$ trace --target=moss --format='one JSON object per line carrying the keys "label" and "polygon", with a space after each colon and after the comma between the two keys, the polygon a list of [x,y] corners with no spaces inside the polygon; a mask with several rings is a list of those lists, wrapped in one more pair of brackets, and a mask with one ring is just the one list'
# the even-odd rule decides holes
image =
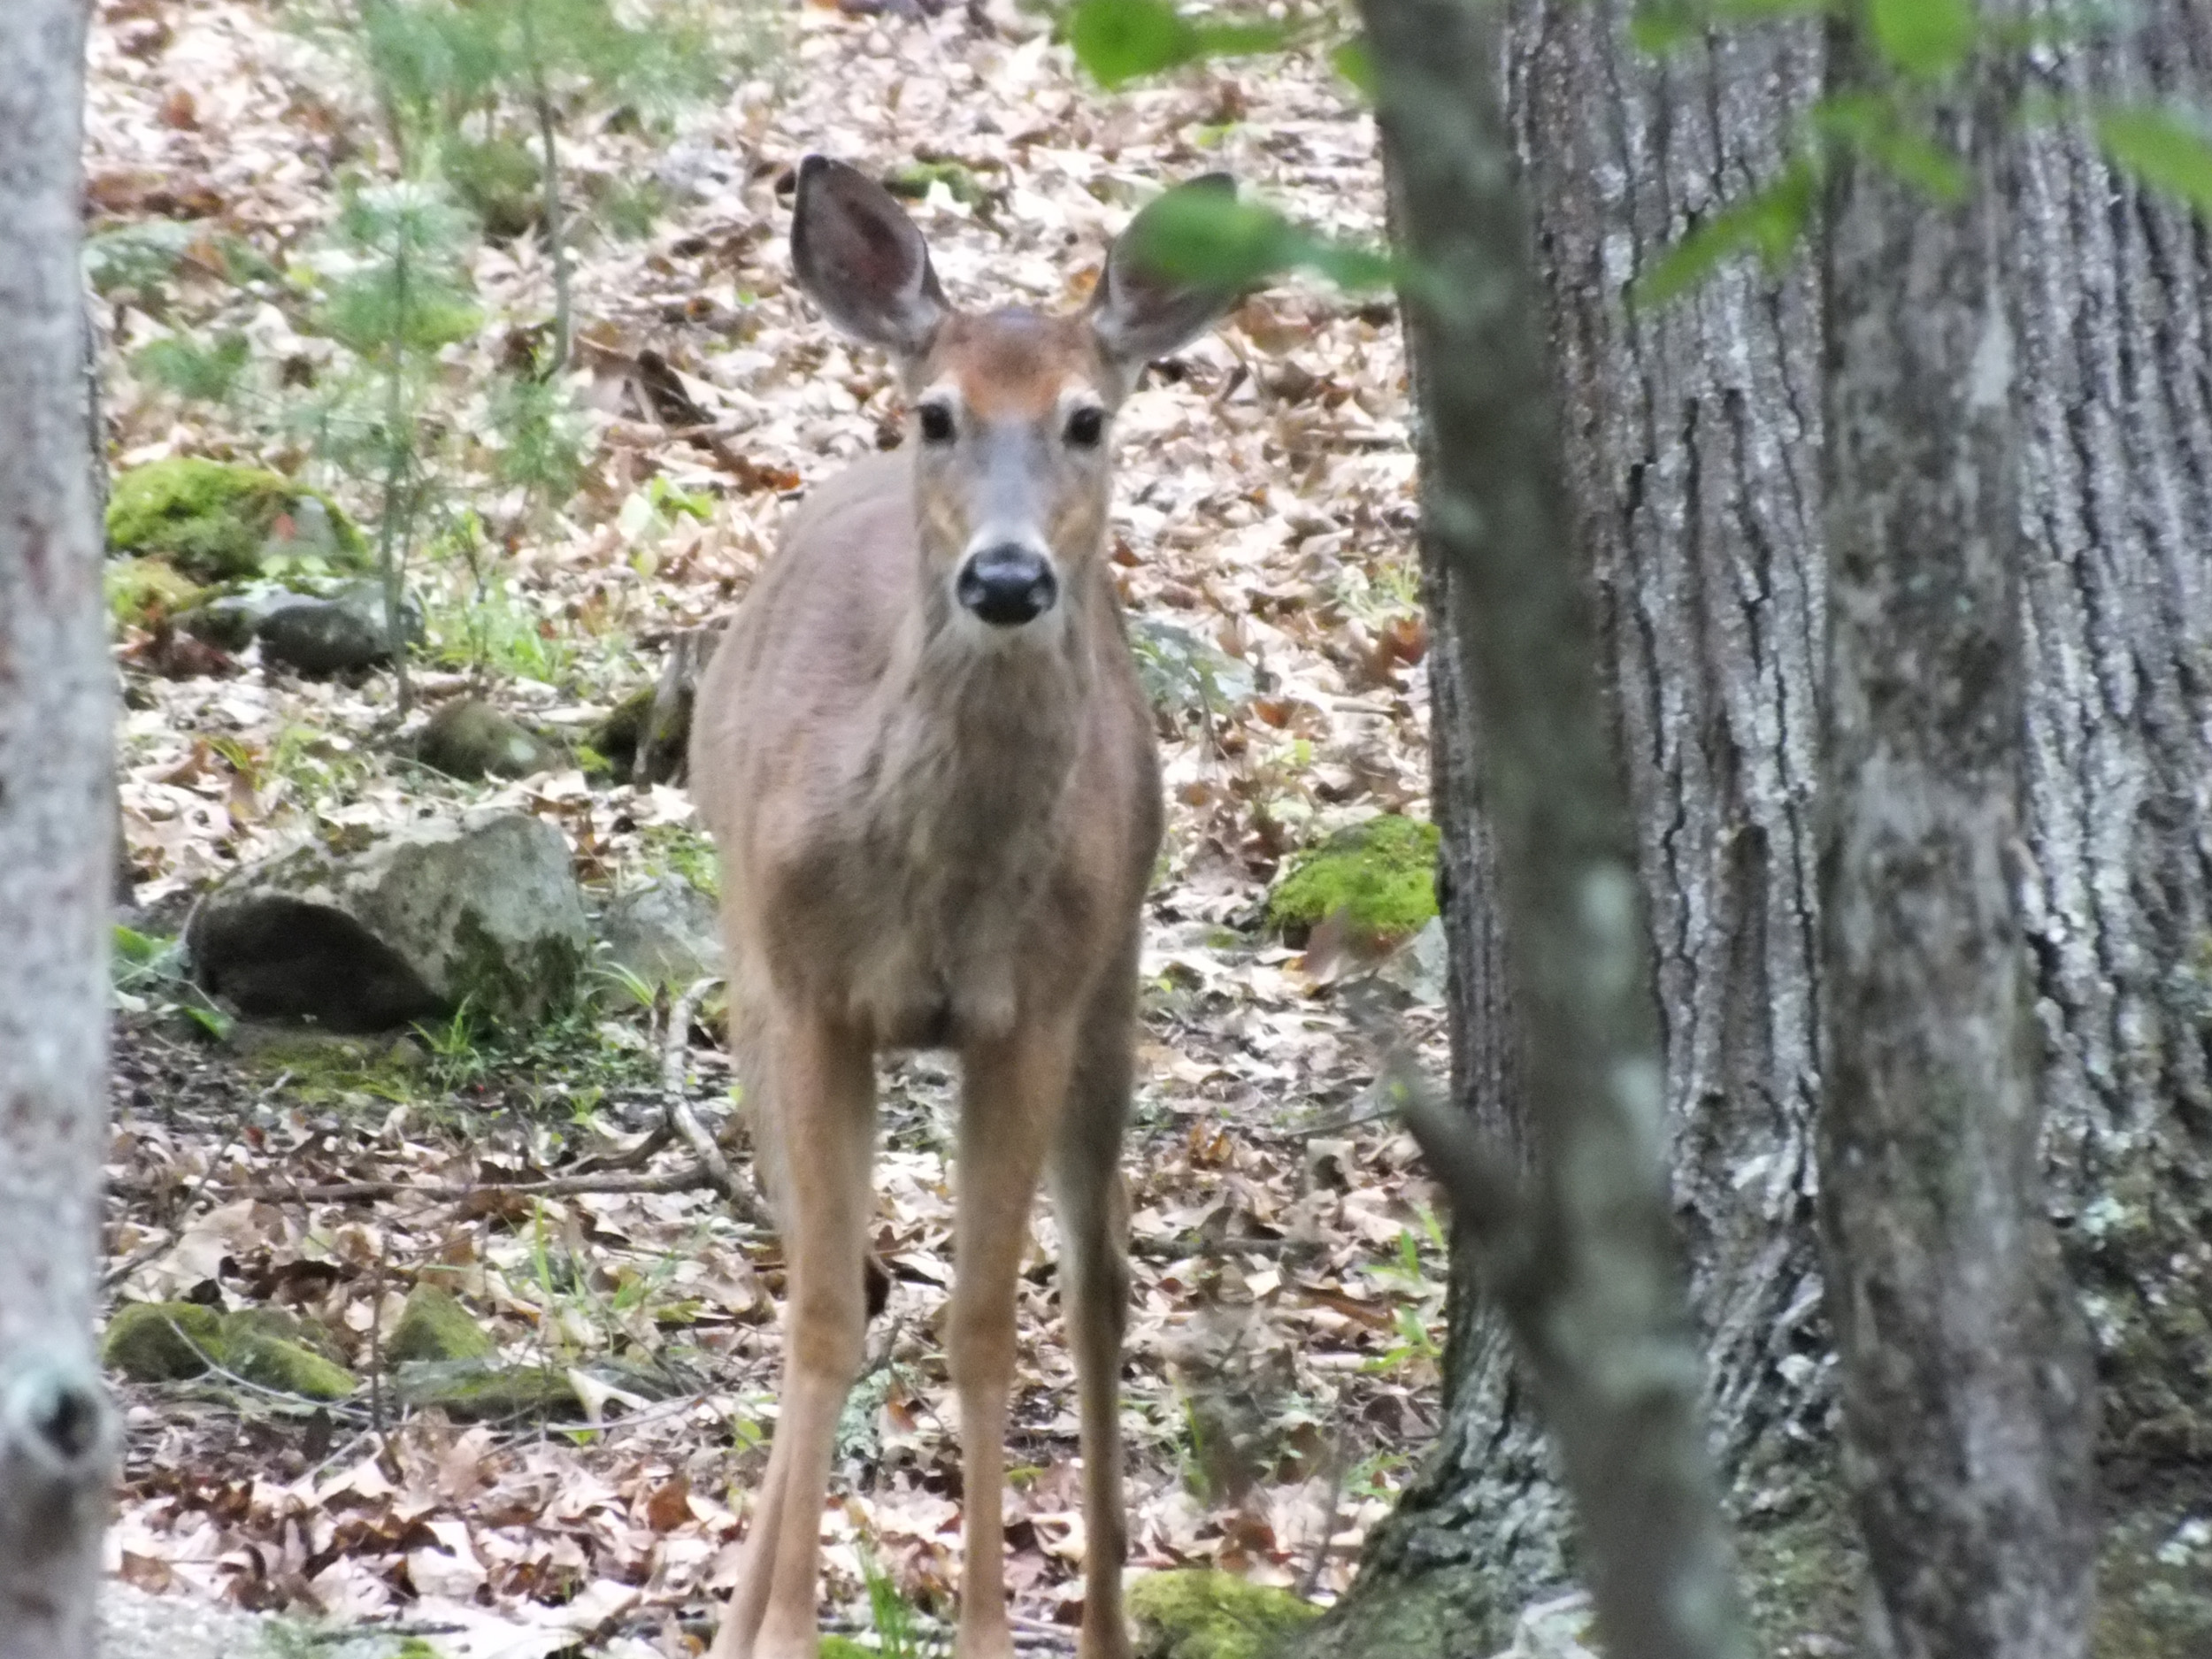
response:
{"label": "moss", "polygon": [[2099,1558],[2098,1615],[2091,1648],[2096,1659],[2176,1659],[2176,1655],[2212,1654],[2212,1494],[2198,1493],[2193,1502],[2175,1494],[2128,1515],[2108,1525]]}
{"label": "moss", "polygon": [[221,1346],[221,1316],[217,1310],[196,1303],[173,1302],[127,1304],[118,1308],[109,1321],[101,1350],[105,1368],[133,1382],[157,1382],[185,1379],[204,1374]]}
{"label": "moss", "polygon": [[[118,475],[105,518],[108,545],[114,553],[163,557],[182,575],[204,583],[259,575],[272,553],[288,549],[342,567],[359,567],[366,563],[367,545],[359,532],[329,498],[274,472],[188,457],[153,463]],[[301,534],[300,526],[312,516],[328,526],[328,536]],[[318,503],[319,515],[303,511],[309,502]]]}
{"label": "moss", "polygon": [[504,239],[520,235],[534,227],[542,213],[540,164],[536,153],[520,140],[503,134],[484,141],[448,138],[441,149],[441,161],[448,181],[484,225],[489,236]]}
{"label": "moss", "polygon": [[197,1303],[170,1302],[123,1306],[111,1319],[103,1346],[103,1363],[121,1376],[141,1382],[184,1380],[205,1374],[211,1366],[265,1387],[321,1401],[342,1398],[354,1392],[357,1379],[334,1358],[335,1349],[326,1333],[280,1310],[251,1309],[226,1315]]}
{"label": "moss", "polygon": [[490,1359],[496,1351],[495,1345],[451,1294],[431,1285],[419,1285],[410,1294],[385,1351],[392,1362],[479,1360]]}
{"label": "moss", "polygon": [[884,187],[893,194],[917,200],[926,196],[933,186],[941,185],[954,200],[972,208],[982,204],[987,192],[971,169],[956,160],[917,161],[894,170],[883,179]]}
{"label": "moss", "polygon": [[693,697],[688,692],[673,699],[657,724],[652,724],[657,701],[657,687],[645,686],[625,696],[586,737],[584,746],[600,763],[587,769],[602,777],[626,782],[632,776],[640,746],[647,741],[649,726],[651,746],[657,757],[654,781],[668,781],[683,761],[688,741]]}
{"label": "moss", "polygon": [[449,998],[454,1006],[480,1011],[496,1024],[518,1027],[531,1025],[573,1006],[579,996],[590,949],[588,939],[579,941],[547,933],[519,951],[492,938],[472,914],[464,914],[456,924],[457,962],[449,976]]}
{"label": "moss", "polygon": [[1831,1651],[1826,1643],[1854,1640],[1859,1626],[1865,1570],[1863,1552],[1849,1518],[1832,1504],[1825,1502],[1785,1520],[1740,1528],[1737,1541],[1743,1569],[1741,1579],[1757,1651],[1782,1656]]}
{"label": "moss", "polygon": [[396,1102],[411,1101],[422,1093],[420,1074],[427,1056],[411,1036],[356,1036],[242,1019],[232,1026],[226,1041],[255,1073],[265,1077],[284,1076],[287,1096],[322,1104],[367,1099]]}
{"label": "moss", "polygon": [[518,722],[481,700],[471,697],[450,702],[430,720],[417,740],[416,756],[423,764],[450,777],[471,781],[490,777],[515,779],[551,768],[558,760],[558,751]]}
{"label": "moss", "polygon": [[1265,1659],[1277,1647],[1319,1616],[1319,1609],[1281,1590],[1252,1584],[1223,1571],[1194,1570],[1148,1574],[1133,1582],[1127,1594],[1127,1606],[1135,1631],[1134,1659]]}
{"label": "moss", "polygon": [[282,1309],[252,1306],[231,1312],[223,1319],[222,1340],[227,1348],[250,1340],[267,1339],[303,1348],[334,1363],[343,1363],[345,1353],[329,1330],[319,1321],[303,1318]]}
{"label": "moss", "polygon": [[145,626],[160,618],[175,616],[194,605],[204,594],[201,587],[182,575],[164,558],[134,557],[110,564],[104,575],[104,593],[111,613],[119,625]]}
{"label": "moss", "polygon": [[250,1325],[234,1331],[226,1326],[222,1356],[225,1369],[242,1379],[277,1392],[314,1400],[331,1401],[344,1398],[357,1390],[359,1382],[353,1373],[304,1343],[283,1339]]}
{"label": "moss", "polygon": [[1435,915],[1434,872],[1440,836],[1435,826],[1395,815],[1381,815],[1338,833],[1297,857],[1276,885],[1268,903],[1269,922],[1290,939],[1301,940],[1325,918],[1338,915],[1356,934],[1371,940],[1410,935]]}
{"label": "moss", "polygon": [[400,1399],[411,1409],[437,1407],[457,1420],[571,1417],[581,1409],[573,1387],[564,1371],[536,1366],[505,1366],[486,1359],[415,1360],[399,1365],[396,1374]]}

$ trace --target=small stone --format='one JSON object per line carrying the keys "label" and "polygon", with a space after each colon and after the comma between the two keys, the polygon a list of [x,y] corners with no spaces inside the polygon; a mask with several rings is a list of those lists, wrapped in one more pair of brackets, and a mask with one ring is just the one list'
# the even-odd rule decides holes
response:
{"label": "small stone", "polygon": [[127,1303],[118,1308],[109,1320],[102,1347],[102,1363],[111,1371],[134,1382],[158,1382],[185,1379],[204,1374],[221,1346],[222,1317],[217,1310],[196,1302]]}
{"label": "small stone", "polygon": [[479,698],[462,698],[448,703],[426,725],[417,741],[417,757],[425,764],[454,778],[473,781],[488,777],[515,779],[551,769],[559,764],[559,752],[511,718]]}
{"label": "small stone", "polygon": [[451,1294],[429,1285],[418,1285],[410,1294],[397,1325],[384,1349],[391,1362],[488,1360],[496,1353],[496,1345]]}
{"label": "small stone", "polygon": [[[385,596],[380,583],[366,580],[338,585],[326,598],[296,595],[272,606],[255,629],[265,657],[314,676],[347,672],[388,662],[391,655]],[[422,628],[420,607],[410,598],[402,603],[403,626],[411,638],[419,637]]]}

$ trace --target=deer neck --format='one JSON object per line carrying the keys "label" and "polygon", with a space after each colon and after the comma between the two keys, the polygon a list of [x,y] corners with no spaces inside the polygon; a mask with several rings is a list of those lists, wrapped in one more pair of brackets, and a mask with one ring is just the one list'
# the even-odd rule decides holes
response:
{"label": "deer neck", "polygon": [[928,580],[923,599],[902,629],[879,691],[880,740],[872,761],[882,814],[903,826],[910,855],[918,860],[989,858],[1006,877],[1055,844],[1051,827],[1077,764],[1093,672],[1090,641],[1094,598],[1086,583],[1071,580],[1063,595],[1064,615],[1048,629],[1003,639],[980,634],[978,625],[955,611],[941,580]]}

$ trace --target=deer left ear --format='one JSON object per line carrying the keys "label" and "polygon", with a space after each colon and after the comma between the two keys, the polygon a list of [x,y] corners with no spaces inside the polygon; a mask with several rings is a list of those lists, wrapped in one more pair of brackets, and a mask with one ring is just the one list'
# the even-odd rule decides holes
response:
{"label": "deer left ear", "polygon": [[1236,185],[1227,173],[1210,173],[1186,182],[1156,200],[1139,213],[1110,250],[1088,310],[1092,326],[1106,355],[1132,377],[1148,362],[1171,353],[1205,332],[1241,298],[1240,289],[1179,279],[1146,267],[1141,257],[1148,231],[1156,229],[1166,203],[1187,203],[1194,193],[1233,201]]}

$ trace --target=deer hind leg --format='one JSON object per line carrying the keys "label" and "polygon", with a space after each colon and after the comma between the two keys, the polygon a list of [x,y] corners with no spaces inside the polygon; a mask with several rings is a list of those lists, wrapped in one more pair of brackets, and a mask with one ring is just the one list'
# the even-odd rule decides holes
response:
{"label": "deer hind leg", "polygon": [[1004,1592],[1002,1502],[1005,1425],[1015,1358],[1015,1303],[1018,1267],[1044,1155],[1065,1103],[1075,1033],[1064,1021],[1048,1027],[1018,1027],[1010,1038],[972,1046],[964,1055],[964,1095],[960,1125],[955,1283],[949,1356],[959,1401],[964,1489],[964,1567],[957,1659],[1012,1659]]}
{"label": "deer hind leg", "polygon": [[1085,1597],[1078,1659],[1128,1659],[1130,1647],[1123,1608],[1121,1580],[1127,1543],[1118,1389],[1130,1288],[1126,1256],[1128,1195],[1119,1161],[1131,1092],[1136,978],[1134,962],[1104,985],[1084,1027],[1067,1110],[1053,1149],[1052,1184],[1061,1247],[1059,1277],[1064,1326],[1078,1374],[1086,1532]]}
{"label": "deer hind leg", "polygon": [[822,1020],[802,1018],[782,1022],[762,1043],[767,1093],[760,1106],[775,1116],[775,1139],[780,1145],[778,1206],[788,1265],[781,1402],[767,1475],[759,1494],[742,1574],[712,1651],[712,1659],[812,1659],[816,1654],[819,1531],[838,1418],[861,1359],[864,1331],[864,1264],[874,1125],[872,1053],[854,1033]]}

